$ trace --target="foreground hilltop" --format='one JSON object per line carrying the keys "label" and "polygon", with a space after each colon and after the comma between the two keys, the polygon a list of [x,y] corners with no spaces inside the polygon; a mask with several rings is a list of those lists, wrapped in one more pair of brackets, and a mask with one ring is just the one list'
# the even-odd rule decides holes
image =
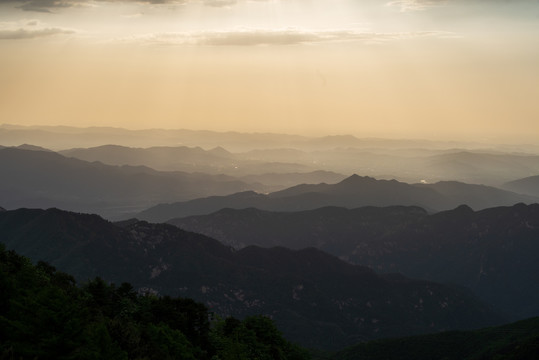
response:
{"label": "foreground hilltop", "polygon": [[187,298],[160,297],[150,294],[138,294],[128,282],[120,285],[110,284],[98,278],[77,285],[71,275],[57,270],[51,265],[41,261],[33,266],[28,259],[8,250],[0,243],[0,283],[2,290],[0,297],[0,353],[2,358],[33,359],[149,359],[156,360],[169,359],[196,360],[252,358],[271,360],[278,353],[281,360],[308,360],[308,352],[285,340],[268,317],[252,316],[241,321],[235,318],[216,319],[204,305]]}
{"label": "foreground hilltop", "polygon": [[125,281],[132,283],[136,288],[165,295],[188,297],[204,303],[217,314],[242,317],[257,314],[265,314],[273,318],[288,339],[309,347],[335,349],[367,339],[423,333],[451,329],[474,328],[501,322],[502,318],[464,289],[425,281],[412,280],[399,275],[378,275],[368,268],[349,264],[314,248],[298,251],[279,248],[266,249],[251,247],[236,251],[206,236],[184,231],[170,225],[132,221],[114,224],[94,215],[79,214],[57,210],[35,210],[21,209],[0,213],[0,240],[9,249],[13,249],[34,260],[44,260],[82,281],[98,276],[117,283]]}

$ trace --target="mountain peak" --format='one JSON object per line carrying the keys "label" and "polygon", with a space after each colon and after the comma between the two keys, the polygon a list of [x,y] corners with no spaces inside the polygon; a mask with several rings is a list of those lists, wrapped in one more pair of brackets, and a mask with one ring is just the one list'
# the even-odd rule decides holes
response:
{"label": "mountain peak", "polygon": [[463,205],[460,205],[456,208],[452,211],[454,211],[458,213],[473,213],[474,211],[471,207],[465,204],[461,204]]}
{"label": "mountain peak", "polygon": [[377,181],[376,179],[368,176],[360,176],[356,174],[354,174],[337,183],[339,184],[346,185],[350,185],[363,184],[367,182],[373,182]]}
{"label": "mountain peak", "polygon": [[229,156],[232,154],[224,148],[220,146],[215,147],[215,148],[208,150],[208,153],[219,156]]}
{"label": "mountain peak", "polygon": [[33,145],[25,143],[16,147],[15,148],[23,150],[38,151],[42,151],[51,152],[51,150],[38,146]]}

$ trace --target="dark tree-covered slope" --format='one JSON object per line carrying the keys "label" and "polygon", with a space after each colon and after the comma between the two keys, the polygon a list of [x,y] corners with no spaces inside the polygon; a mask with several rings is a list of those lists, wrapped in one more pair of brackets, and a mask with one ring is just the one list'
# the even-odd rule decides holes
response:
{"label": "dark tree-covered slope", "polygon": [[264,247],[282,246],[294,249],[300,249],[308,247],[315,247],[339,257],[346,258],[352,253],[360,242],[371,242],[389,233],[404,229],[410,223],[415,222],[428,215],[426,211],[419,207],[392,206],[390,207],[364,207],[353,209],[348,209],[340,207],[325,207],[313,210],[293,212],[280,212],[260,210],[255,208],[239,209],[226,208],[211,214],[173,219],[167,222],[183,229],[203,234],[214,238],[237,249],[252,245]]}
{"label": "dark tree-covered slope", "polygon": [[249,245],[270,246],[285,246],[293,248],[316,247],[355,264],[367,265],[381,272],[399,272],[411,277],[440,282],[449,282],[468,287],[478,294],[482,299],[501,309],[514,320],[539,315],[539,264],[536,260],[539,253],[539,204],[507,206],[475,211],[465,206],[431,215],[416,207],[359,208],[351,210],[331,207],[301,212],[270,212],[253,209],[237,210],[225,209],[207,216],[196,216],[170,221],[185,229],[203,233],[238,248]]}
{"label": "dark tree-covered slope", "polygon": [[70,272],[80,281],[99,276],[114,282],[128,281],[138,288],[166,295],[188,297],[204,303],[213,311],[224,316],[232,315],[242,318],[249,315],[262,314],[270,316],[289,339],[310,347],[335,349],[363,340],[391,336],[398,336],[452,329],[477,328],[503,320],[466,290],[430,282],[413,280],[397,275],[378,275],[368,268],[349,264],[313,248],[297,251],[280,248],[264,249],[252,246],[237,252],[211,238],[181,230],[171,225],[131,221],[115,225],[93,215],[76,214],[53,209],[47,210],[21,210],[0,213],[0,240],[9,249],[13,249],[35,260],[43,259],[62,270]]}
{"label": "dark tree-covered slope", "polygon": [[151,294],[137,294],[128,282],[117,286],[96,278],[77,287],[73,277],[44,262],[40,262],[35,266],[26,258],[7,250],[0,243],[0,342],[0,358],[5,359],[160,359],[208,360],[217,358],[225,360],[255,358],[263,360],[305,360],[309,358],[305,351],[285,340],[269,318],[260,316],[249,317],[242,321],[233,318],[215,319],[203,304],[184,298],[158,297]]}
{"label": "dark tree-covered slope", "polygon": [[535,359],[539,351],[539,318],[536,317],[501,326],[472,331],[456,331],[402,338],[373,341],[356,345],[341,351],[330,357],[324,358],[335,360],[479,360],[489,359],[510,360],[526,360]]}

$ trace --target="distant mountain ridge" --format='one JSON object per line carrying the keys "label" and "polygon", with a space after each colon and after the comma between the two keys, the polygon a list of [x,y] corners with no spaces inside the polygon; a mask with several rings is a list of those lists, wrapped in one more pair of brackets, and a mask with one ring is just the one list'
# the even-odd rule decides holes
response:
{"label": "distant mountain ridge", "polygon": [[158,171],[172,171],[201,172],[214,175],[223,174],[236,177],[241,181],[249,183],[259,183],[275,187],[278,185],[278,189],[304,182],[341,181],[345,176],[334,172],[317,170],[313,167],[298,163],[286,158],[280,159],[273,158],[266,160],[251,159],[247,154],[234,154],[221,147],[205,150],[200,147],[174,146],[167,147],[163,146],[144,148],[133,148],[116,145],[104,145],[99,147],[87,148],[77,148],[59,151],[62,155],[90,162],[97,161],[110,165],[116,165],[147,166]]}
{"label": "distant mountain ridge", "polygon": [[[77,148],[61,151],[62,154],[88,161],[99,161],[111,165],[143,165],[163,171],[196,171],[214,174],[222,173],[233,176],[260,175],[264,173],[304,173],[320,170],[348,174],[360,171],[365,175],[387,179],[394,178],[411,183],[425,180],[432,183],[449,180],[477,184],[499,186],[510,180],[539,173],[539,156],[530,154],[519,154],[482,150],[471,150],[454,148],[445,150],[408,148],[395,149],[386,141],[381,141],[378,145],[386,144],[389,148],[365,148],[363,143],[358,141],[358,147],[335,143],[333,148],[327,148],[322,145],[320,149],[302,150],[295,148],[256,148],[248,151],[232,153],[220,146],[205,150],[199,147],[175,146],[157,146],[145,148],[133,148],[115,145],[106,145],[88,148]],[[264,147],[261,142],[257,147]]]}
{"label": "distant mountain ridge", "polygon": [[138,166],[143,165],[152,167],[154,169],[164,171],[175,171],[179,170],[188,171],[192,169],[200,171],[205,168],[218,170],[220,167],[233,166],[234,160],[232,154],[222,148],[216,148],[206,151],[199,147],[190,148],[186,146],[168,147],[132,148],[116,145],[104,145],[99,147],[87,148],[77,148],[60,151],[62,155],[88,161],[100,161],[112,165],[127,165]]}
{"label": "distant mountain ridge", "polygon": [[289,339],[310,347],[336,349],[365,339],[421,333],[459,328],[476,328],[504,320],[464,289],[405,278],[399,275],[378,275],[366,267],[354,266],[313,248],[297,251],[280,248],[265,249],[250,246],[237,252],[208,237],[184,231],[170,225],[131,221],[115,224],[106,221],[95,215],[76,214],[55,209],[45,210],[20,209],[0,213],[0,239],[7,247],[34,260],[42,259],[82,280],[98,275],[111,282],[128,281],[138,288],[165,294],[185,296],[203,302],[213,311],[223,316],[230,315],[241,317],[253,314],[268,314]]}
{"label": "distant mountain ridge", "polygon": [[484,183],[500,185],[519,176],[525,176],[539,173],[539,156],[532,154],[496,153],[483,153],[466,150],[459,151],[436,155],[428,157],[426,162],[422,168],[422,171],[438,179],[447,180],[455,179],[455,177],[467,179],[467,182],[479,184]]}
{"label": "distant mountain ridge", "polygon": [[[381,179],[395,179],[413,184],[422,180],[432,183],[448,180],[499,187],[509,181],[539,174],[539,145],[528,145],[488,144],[479,142],[435,141],[411,139],[360,138],[350,135],[340,135],[317,137],[281,134],[226,132],[162,129],[131,130],[106,127],[81,128],[62,126],[18,126],[2,124],[0,128],[0,144],[7,146],[17,146],[24,143],[37,145],[57,151],[78,148],[78,154],[69,155],[85,157],[97,149],[81,149],[99,147],[110,144],[137,149],[129,156],[137,161],[130,165],[144,165],[161,170],[197,171],[214,174],[223,173],[233,176],[259,175],[265,173],[304,173],[321,170],[344,174],[359,173]],[[191,154],[196,161],[191,161],[190,156],[174,158],[175,149],[181,147],[211,149],[206,151],[208,157]],[[140,149],[161,147],[164,158],[140,154]],[[115,158],[113,154],[95,154],[85,160],[97,160],[107,164]],[[148,163],[140,163],[143,158],[156,160]],[[289,186],[292,184],[267,184]]]}
{"label": "distant mountain ridge", "polygon": [[351,210],[331,207],[301,212],[271,212],[254,209],[235,210],[227,209],[208,215],[174,219],[169,222],[184,229],[202,233],[238,248],[255,244],[261,246],[285,246],[293,248],[316,247],[355,264],[366,265],[382,272],[399,272],[411,277],[458,284],[470,288],[484,300],[496,306],[515,320],[539,315],[539,283],[535,277],[539,272],[539,264],[536,260],[539,249],[539,204],[526,205],[519,204],[509,207],[498,207],[475,211],[465,205],[429,216],[424,210],[414,207],[360,208]]}
{"label": "distant mountain ridge", "polygon": [[133,212],[153,204],[173,199],[182,200],[215,194],[227,194],[250,189],[261,189],[255,185],[250,185],[231,177],[177,172],[161,172],[142,166],[111,166],[96,162],[92,163],[63,156],[53,152],[5,148],[0,150],[0,163],[2,167],[2,175],[0,179],[0,195],[3,201],[2,205],[7,208],[28,207],[60,207],[83,212],[94,212],[107,216],[118,216],[125,212]]}
{"label": "distant mountain ridge", "polygon": [[530,195],[535,196],[539,196],[539,175],[528,177],[521,179],[515,180],[507,183],[503,185],[503,188],[508,190]]}
{"label": "distant mountain ridge", "polygon": [[175,203],[161,204],[143,211],[135,217],[154,222],[163,222],[175,218],[188,216],[209,214],[224,208],[242,209],[251,207],[271,211],[303,211],[329,206],[352,208],[367,206],[418,206],[430,211],[439,211],[451,209],[461,204],[467,204],[477,210],[495,206],[510,205],[521,202],[532,203],[539,200],[533,197],[514,193],[487,186],[466,184],[454,182],[445,182],[434,184],[410,184],[399,182],[395,180],[377,180],[373,178],[353,175],[335,184],[306,184],[294,186],[290,188],[265,195],[252,193],[236,194],[225,196],[204,198]]}
{"label": "distant mountain ridge", "polygon": [[457,147],[461,142],[436,142],[428,140],[404,139],[358,138],[351,135],[345,135],[314,137],[287,134],[267,133],[244,133],[231,131],[223,132],[200,130],[174,129],[155,129],[133,130],[109,127],[90,127],[86,128],[66,126],[24,126],[0,124],[0,143],[11,146],[23,143],[30,143],[56,149],[60,148],[91,147],[114,143],[124,146],[142,147],[161,146],[201,146],[207,148],[222,146],[226,148],[233,148],[237,151],[250,150],[254,148],[277,148],[295,147],[299,146],[319,149],[322,145],[331,148],[336,146],[341,147],[359,146],[368,147],[378,146],[392,148],[432,146],[437,147]]}

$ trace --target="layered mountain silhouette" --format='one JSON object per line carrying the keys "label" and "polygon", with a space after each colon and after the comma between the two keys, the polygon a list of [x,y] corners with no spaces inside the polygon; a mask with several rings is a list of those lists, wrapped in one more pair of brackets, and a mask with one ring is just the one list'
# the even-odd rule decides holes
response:
{"label": "layered mountain silhouette", "polygon": [[535,174],[539,173],[539,156],[526,154],[477,152],[461,150],[427,157],[425,163],[418,169],[428,176],[437,179],[465,179],[468,183],[487,184],[494,184],[498,186],[517,177]]}
{"label": "layered mountain silhouette", "polygon": [[539,200],[531,196],[522,195],[491,187],[480,185],[473,185],[455,182],[443,182],[429,185],[423,184],[410,184],[399,182],[395,180],[377,180],[373,178],[353,175],[335,184],[303,184],[265,195],[252,192],[239,193],[227,196],[217,196],[170,204],[161,204],[143,211],[135,217],[154,222],[162,222],[178,217],[208,214],[224,208],[241,209],[251,207],[263,210],[280,211],[296,211],[309,210],[327,206],[336,206],[350,208],[366,206],[387,206],[398,205],[422,207],[432,212],[450,209],[464,203],[475,209],[482,209],[494,206],[511,205],[521,202],[531,203]]}
{"label": "layered mountain silhouette", "polygon": [[185,146],[167,147],[163,146],[146,148],[133,148],[115,145],[106,145],[92,148],[78,148],[60,151],[63,155],[87,161],[99,161],[111,165],[118,165],[147,166],[160,171],[174,171],[201,172],[211,174],[224,174],[237,177],[251,175],[260,175],[267,173],[310,172],[312,168],[308,166],[292,162],[270,160],[266,161],[253,160],[233,154],[221,147],[205,150],[199,147],[189,147]]}
{"label": "layered mountain silhouette", "polygon": [[221,147],[205,150],[199,147],[188,147],[184,146],[168,147],[133,148],[115,145],[104,145],[99,147],[85,148],[78,148],[60,151],[62,155],[92,162],[97,161],[110,165],[116,165],[147,166],[160,171],[174,171],[201,172],[209,174],[223,174],[236,177],[240,180],[249,183],[259,183],[279,189],[303,183],[335,182],[343,179],[347,176],[328,171],[314,170],[309,166],[295,162],[285,155],[290,153],[286,150],[282,157],[276,156],[269,156],[266,161],[257,157],[253,159],[250,153],[242,154],[233,154]]}
{"label": "layered mountain silhouette", "polygon": [[114,224],[94,215],[76,214],[55,209],[43,210],[19,209],[0,213],[0,239],[7,247],[34,260],[44,260],[61,270],[71,273],[81,282],[97,275],[117,283],[127,281],[142,291],[189,297],[205,303],[213,311],[221,316],[232,315],[241,317],[252,314],[265,314],[271,316],[289,339],[310,347],[334,349],[368,339],[431,332],[446,329],[483,327],[503,320],[464,289],[425,281],[412,280],[399,275],[379,275],[365,267],[349,264],[313,248],[297,251],[280,248],[267,249],[251,247],[236,251],[206,236],[184,231],[168,224],[154,224],[133,220]]}
{"label": "layered mountain silhouette", "polygon": [[32,207],[60,207],[75,211],[95,212],[105,216],[118,216],[123,213],[135,211],[146,208],[150,205],[174,199],[183,200],[216,194],[228,194],[249,189],[258,188],[230,177],[176,172],[159,172],[144,166],[111,166],[96,162],[92,163],[63,156],[53,152],[35,151],[12,148],[0,149],[0,163],[2,167],[2,175],[0,179],[0,196],[5,208]]}
{"label": "layered mountain silhouette", "polygon": [[[40,151],[45,151],[50,152],[51,150],[38,146],[33,145],[29,144],[20,144],[22,145],[10,147],[13,148],[21,150]],[[0,149],[4,149],[8,147],[0,145]]]}
{"label": "layered mountain silhouette", "polygon": [[[446,142],[408,139],[392,139],[358,138],[347,135],[314,138],[294,135],[157,129],[135,130],[101,127],[86,128],[42,126],[26,127],[0,124],[0,145],[16,146],[23,143],[38,145],[55,150],[72,149],[69,155],[114,165],[143,165],[162,170],[199,171],[211,173],[223,173],[234,176],[244,176],[254,174],[307,172],[322,170],[345,174],[359,173],[377,178],[392,179],[413,183],[425,180],[431,183],[448,180],[489,185],[498,187],[509,181],[539,174],[539,164],[538,147],[534,145],[491,145],[487,149],[484,144],[465,142]],[[129,163],[113,163],[123,156],[127,156]],[[103,144],[119,144],[123,149],[111,147]],[[182,152],[177,149],[188,147],[192,150]],[[208,149],[205,154],[200,149]]]}
{"label": "layered mountain silhouette", "polygon": [[91,147],[115,143],[123,146],[142,147],[149,147],[158,144],[166,146],[200,146],[206,148],[212,148],[220,146],[237,151],[247,151],[258,148],[273,149],[287,148],[316,149],[330,149],[336,147],[364,147],[403,148],[454,147],[460,144],[453,142],[435,142],[427,140],[400,140],[373,138],[364,138],[360,139],[350,135],[327,136],[315,138],[306,136],[270,133],[259,133],[221,132],[201,130],[169,129],[155,129],[133,130],[109,127],[91,127],[85,128],[65,126],[23,126],[4,124],[0,126],[0,143],[11,146],[25,143],[29,143],[56,149],[60,148]]}
{"label": "layered mountain silhouette", "polygon": [[219,147],[207,151],[199,147],[190,148],[185,146],[173,147],[132,148],[116,145],[103,145],[103,146],[88,148],[76,148],[58,152],[65,156],[92,162],[99,161],[111,165],[129,165],[136,166],[145,165],[157,170],[166,171],[172,171],[176,170],[187,171],[200,171],[209,170],[218,171],[223,168],[228,167],[234,167],[234,162],[233,155],[224,149]]}
{"label": "layered mountain silhouette", "polygon": [[484,300],[502,310],[514,320],[539,315],[539,284],[535,275],[539,273],[539,263],[535,260],[539,249],[539,204],[518,204],[510,207],[497,207],[474,212],[470,207],[464,206],[432,215],[417,207],[360,208],[351,210],[331,207],[301,212],[271,212],[254,209],[235,210],[227,209],[205,216],[195,216],[169,221],[182,228],[205,234],[237,248],[251,245],[268,246],[286,246],[292,248],[316,247],[355,264],[367,265],[381,272],[399,272],[407,276],[441,282],[449,282],[469,287]]}
{"label": "layered mountain silhouette", "polygon": [[[440,149],[432,148],[436,143],[431,143],[431,148],[409,148],[414,145],[414,141],[402,141],[403,149],[393,148],[400,142],[386,140],[372,141],[356,139],[347,146],[347,139],[352,138],[343,136],[341,144],[338,137],[334,140],[322,138],[298,143],[297,148],[264,148],[265,143],[253,144],[255,148],[248,151],[232,153],[220,146],[205,151],[201,147],[173,146],[164,146],[143,148],[109,145],[87,148],[78,148],[60,151],[64,155],[88,161],[98,161],[112,165],[144,165],[161,171],[194,171],[235,176],[261,175],[268,173],[306,173],[319,170],[348,174],[357,172],[378,178],[389,179],[393,178],[412,183],[424,180],[432,182],[451,180],[469,183],[499,186],[510,180],[539,173],[539,156],[490,150]],[[315,146],[310,150],[302,149],[308,142]],[[262,181],[266,185],[288,185],[284,183],[272,184]],[[325,179],[319,181],[332,183],[337,181]],[[372,148],[366,147],[367,143],[377,147]],[[308,183],[317,183],[310,178]]]}
{"label": "layered mountain silhouette", "polygon": [[526,178],[515,180],[504,184],[503,188],[508,190],[530,195],[535,196],[539,196],[539,175],[535,176],[527,177]]}

